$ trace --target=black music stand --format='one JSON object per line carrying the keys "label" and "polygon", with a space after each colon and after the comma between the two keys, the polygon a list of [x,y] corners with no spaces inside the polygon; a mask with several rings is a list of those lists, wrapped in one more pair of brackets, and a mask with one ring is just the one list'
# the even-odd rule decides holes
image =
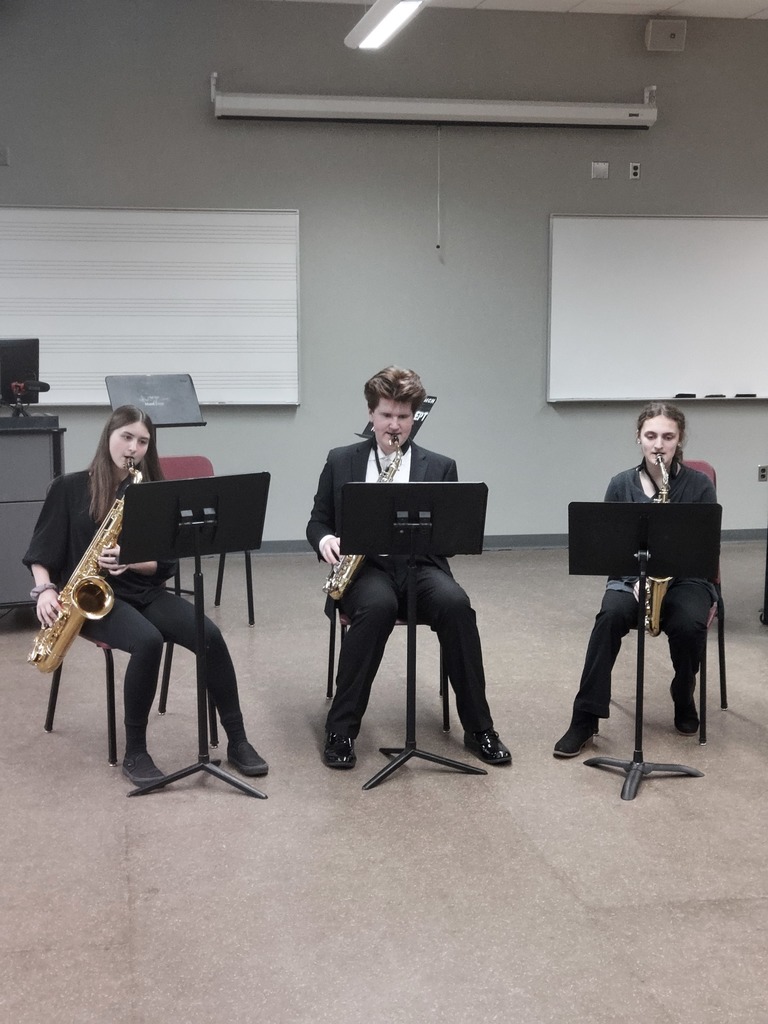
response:
{"label": "black music stand", "polygon": [[192,379],[189,374],[160,374],[148,375],[133,374],[129,375],[112,375],[104,377],[112,409],[126,404],[140,407],[149,414],[155,427],[168,426],[205,426]]}
{"label": "black music stand", "polygon": [[635,737],[635,748],[631,761],[601,756],[587,759],[584,763],[591,766],[620,768],[627,774],[620,798],[628,801],[635,797],[641,781],[653,772],[702,777],[702,772],[682,765],[645,762],[642,747],[646,585],[649,569],[654,577],[672,576],[711,579],[717,576],[720,548],[721,505],[714,504],[676,503],[649,503],[576,502],[569,504],[569,574],[639,577]]}
{"label": "black music stand", "polygon": [[417,557],[427,555],[480,554],[482,550],[488,488],[484,483],[430,482],[382,485],[352,482],[342,487],[342,527],[340,541],[341,552],[371,555],[407,556],[407,654],[406,677],[406,738],[403,747],[380,748],[381,752],[393,759],[361,787],[365,790],[372,789],[414,756],[468,774],[487,774],[487,770],[417,749],[415,736],[416,698],[416,634],[417,622],[416,593]]}
{"label": "black music stand", "polygon": [[126,562],[194,557],[194,601],[196,625],[196,665],[198,730],[199,750],[197,763],[172,773],[153,783],[130,791],[127,796],[141,795],[198,772],[211,774],[247,794],[265,799],[267,795],[241,781],[219,767],[220,760],[211,760],[208,747],[207,686],[204,646],[204,600],[201,555],[258,549],[261,544],[271,474],[266,473],[152,482],[130,487],[126,490],[121,539],[121,557]]}

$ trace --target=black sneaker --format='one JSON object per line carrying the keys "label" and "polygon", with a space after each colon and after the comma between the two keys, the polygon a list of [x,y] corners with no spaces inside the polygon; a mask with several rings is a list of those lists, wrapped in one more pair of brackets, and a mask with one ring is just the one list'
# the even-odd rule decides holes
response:
{"label": "black sneaker", "polygon": [[268,764],[257,752],[253,746],[246,739],[228,746],[227,759],[238,771],[247,776],[264,776],[268,774]]}
{"label": "black sneaker", "polygon": [[553,756],[557,758],[569,758],[577,756],[598,731],[598,716],[583,712],[574,712],[570,725],[567,731],[554,746]]}
{"label": "black sneaker", "polygon": [[165,777],[164,773],[155,765],[150,755],[145,751],[132,756],[125,756],[121,770],[131,783],[137,787],[141,787],[157,782]]}

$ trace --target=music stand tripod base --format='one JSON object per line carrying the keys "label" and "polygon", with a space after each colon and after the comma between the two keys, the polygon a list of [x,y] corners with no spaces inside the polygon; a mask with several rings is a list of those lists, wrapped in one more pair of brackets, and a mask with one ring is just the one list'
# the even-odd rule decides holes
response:
{"label": "music stand tripod base", "polygon": [[220,760],[199,761],[195,764],[171,773],[155,782],[137,788],[128,792],[128,797],[142,795],[164,787],[166,785],[201,771],[211,774],[243,792],[256,798],[267,799],[267,795],[236,778],[219,767]]}
{"label": "music stand tripod base", "polygon": [[417,757],[452,769],[461,773],[486,775],[487,771],[482,768],[457,761],[412,747],[408,746],[406,748],[398,747],[380,748],[380,752],[393,759],[362,786],[363,790],[369,790],[377,785],[408,761],[412,757]]}
{"label": "music stand tripod base", "polygon": [[704,773],[696,769],[679,764],[670,764],[646,762],[639,760],[625,760],[602,756],[587,759],[583,763],[588,766],[605,767],[614,767],[624,770],[627,776],[621,794],[622,800],[632,800],[636,795],[641,781],[654,772],[660,772],[695,777],[703,777]]}

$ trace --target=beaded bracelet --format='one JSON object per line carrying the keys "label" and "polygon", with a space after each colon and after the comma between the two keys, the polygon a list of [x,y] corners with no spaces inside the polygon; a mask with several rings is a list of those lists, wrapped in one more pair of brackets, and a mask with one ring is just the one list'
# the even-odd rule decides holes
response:
{"label": "beaded bracelet", "polygon": [[54,590],[58,590],[57,586],[51,582],[47,582],[35,586],[30,592],[30,597],[35,600],[45,591],[50,589]]}

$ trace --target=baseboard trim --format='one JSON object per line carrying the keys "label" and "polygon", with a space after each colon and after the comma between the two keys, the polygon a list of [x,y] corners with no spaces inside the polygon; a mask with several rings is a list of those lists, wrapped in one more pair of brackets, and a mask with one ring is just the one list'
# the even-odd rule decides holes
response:
{"label": "baseboard trim", "polygon": [[[484,538],[484,551],[493,551],[521,549],[541,549],[564,548],[568,546],[568,534],[532,534],[530,535],[489,535]],[[305,540],[284,541],[265,541],[258,553],[265,554],[280,554],[297,553],[314,554]],[[766,539],[766,529],[746,529],[742,530],[724,530],[721,534],[721,542],[732,542],[762,540]]]}

